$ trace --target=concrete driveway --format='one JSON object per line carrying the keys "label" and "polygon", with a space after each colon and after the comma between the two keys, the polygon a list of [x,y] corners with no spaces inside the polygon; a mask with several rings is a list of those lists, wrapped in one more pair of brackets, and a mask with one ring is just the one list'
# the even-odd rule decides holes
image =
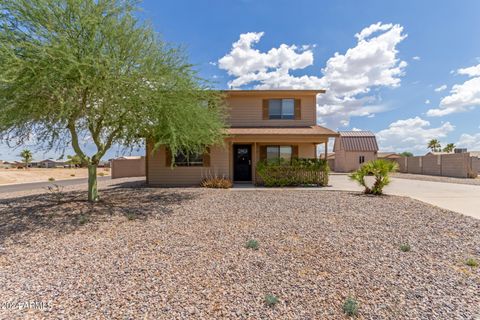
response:
{"label": "concrete driveway", "polygon": [[[409,179],[402,179],[392,178],[391,184],[385,188],[385,193],[393,195],[406,196],[446,209],[474,217],[480,220],[480,185],[472,185],[438,182],[424,181]],[[336,190],[361,191],[362,189],[357,183],[350,180],[346,174],[332,174],[330,177],[330,185],[329,189]]]}

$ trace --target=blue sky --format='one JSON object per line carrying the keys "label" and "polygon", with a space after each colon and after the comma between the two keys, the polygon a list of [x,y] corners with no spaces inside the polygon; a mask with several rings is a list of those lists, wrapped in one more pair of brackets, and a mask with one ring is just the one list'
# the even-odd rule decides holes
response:
{"label": "blue sky", "polygon": [[[262,0],[170,1],[144,0],[140,17],[150,21],[164,40],[184,47],[190,59],[201,76],[213,82],[216,88],[225,89],[232,85],[239,88],[300,88],[325,87],[330,94],[318,99],[318,122],[335,130],[362,129],[376,132],[382,149],[400,151],[408,150],[418,154],[426,153],[425,140],[438,137],[442,143],[452,142],[472,150],[480,150],[480,21],[480,0],[453,1],[308,1]],[[1,147],[0,159],[10,158],[16,153]],[[119,152],[114,150],[106,156],[113,156]],[[37,158],[50,155],[38,154]],[[236,49],[232,47],[237,42]]]}

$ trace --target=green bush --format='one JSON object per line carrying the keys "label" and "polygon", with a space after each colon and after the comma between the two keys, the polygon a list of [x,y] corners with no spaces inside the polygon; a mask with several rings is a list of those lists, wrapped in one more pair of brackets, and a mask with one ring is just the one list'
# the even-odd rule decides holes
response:
{"label": "green bush", "polygon": [[478,267],[479,264],[478,263],[474,258],[471,258],[467,259],[465,263],[466,263],[467,266],[474,267]]}
{"label": "green bush", "polygon": [[[349,177],[353,180],[357,181],[360,185],[364,187],[364,193],[367,194],[381,195],[383,192],[383,188],[390,183],[389,174],[396,171],[398,168],[398,163],[389,160],[377,159],[366,163],[356,171],[352,173]],[[372,187],[367,186],[365,179],[366,176],[375,176],[375,181]]]}
{"label": "green bush", "polygon": [[56,180],[54,179],[56,178],[50,177],[49,176],[48,181],[52,182]]}
{"label": "green bush", "polygon": [[400,250],[403,252],[407,252],[411,251],[411,247],[410,244],[406,243],[400,245]]}
{"label": "green bush", "polygon": [[83,214],[79,216],[78,221],[79,224],[82,225],[87,224],[85,223],[89,222],[89,218],[85,215],[83,215]]}
{"label": "green bush", "polygon": [[342,307],[343,312],[347,315],[350,316],[356,316],[358,312],[358,307],[359,309],[358,303],[354,298],[350,297],[348,297],[345,301]]}
{"label": "green bush", "polygon": [[276,305],[279,301],[279,300],[275,295],[269,294],[265,296],[265,302],[267,306],[272,307]]}
{"label": "green bush", "polygon": [[301,186],[307,186],[311,185],[320,186],[326,186],[328,183],[328,178],[329,168],[327,162],[323,159],[312,159],[294,158],[290,163],[282,159],[274,161],[260,161],[257,165],[256,171],[264,185],[268,187]]}
{"label": "green bush", "polygon": [[259,246],[259,242],[258,241],[254,239],[249,239],[251,240],[248,240],[246,244],[246,248],[256,250],[258,250]]}

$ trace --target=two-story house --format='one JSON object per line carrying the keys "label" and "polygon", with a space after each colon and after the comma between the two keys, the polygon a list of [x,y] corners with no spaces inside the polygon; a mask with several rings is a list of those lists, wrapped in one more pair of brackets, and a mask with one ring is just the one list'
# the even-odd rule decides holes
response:
{"label": "two-story house", "polygon": [[227,136],[223,145],[210,146],[206,154],[185,156],[181,154],[172,157],[168,149],[162,146],[152,153],[152,145],[147,145],[146,159],[147,165],[146,175],[148,184],[154,186],[175,186],[198,185],[205,177],[214,175],[231,179],[235,182],[255,183],[256,179],[255,168],[259,160],[281,158],[288,160],[296,157],[303,158],[317,158],[317,145],[324,144],[326,153],[329,137],[337,137],[337,133],[329,129],[316,125],[316,95],[326,92],[322,90],[229,90],[225,92],[229,112]]}

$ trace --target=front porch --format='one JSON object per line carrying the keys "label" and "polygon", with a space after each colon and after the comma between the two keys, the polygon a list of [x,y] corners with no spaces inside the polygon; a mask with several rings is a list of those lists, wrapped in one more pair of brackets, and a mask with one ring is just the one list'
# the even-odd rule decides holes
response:
{"label": "front porch", "polygon": [[335,132],[325,128],[314,126],[315,127],[299,128],[234,128],[230,129],[231,135],[226,142],[229,155],[229,168],[230,176],[235,184],[240,184],[249,183],[255,185],[258,179],[256,168],[258,162],[273,157],[276,151],[280,157],[288,159],[298,158],[317,159],[317,147],[323,144],[325,153],[327,152],[329,138],[337,136]]}

